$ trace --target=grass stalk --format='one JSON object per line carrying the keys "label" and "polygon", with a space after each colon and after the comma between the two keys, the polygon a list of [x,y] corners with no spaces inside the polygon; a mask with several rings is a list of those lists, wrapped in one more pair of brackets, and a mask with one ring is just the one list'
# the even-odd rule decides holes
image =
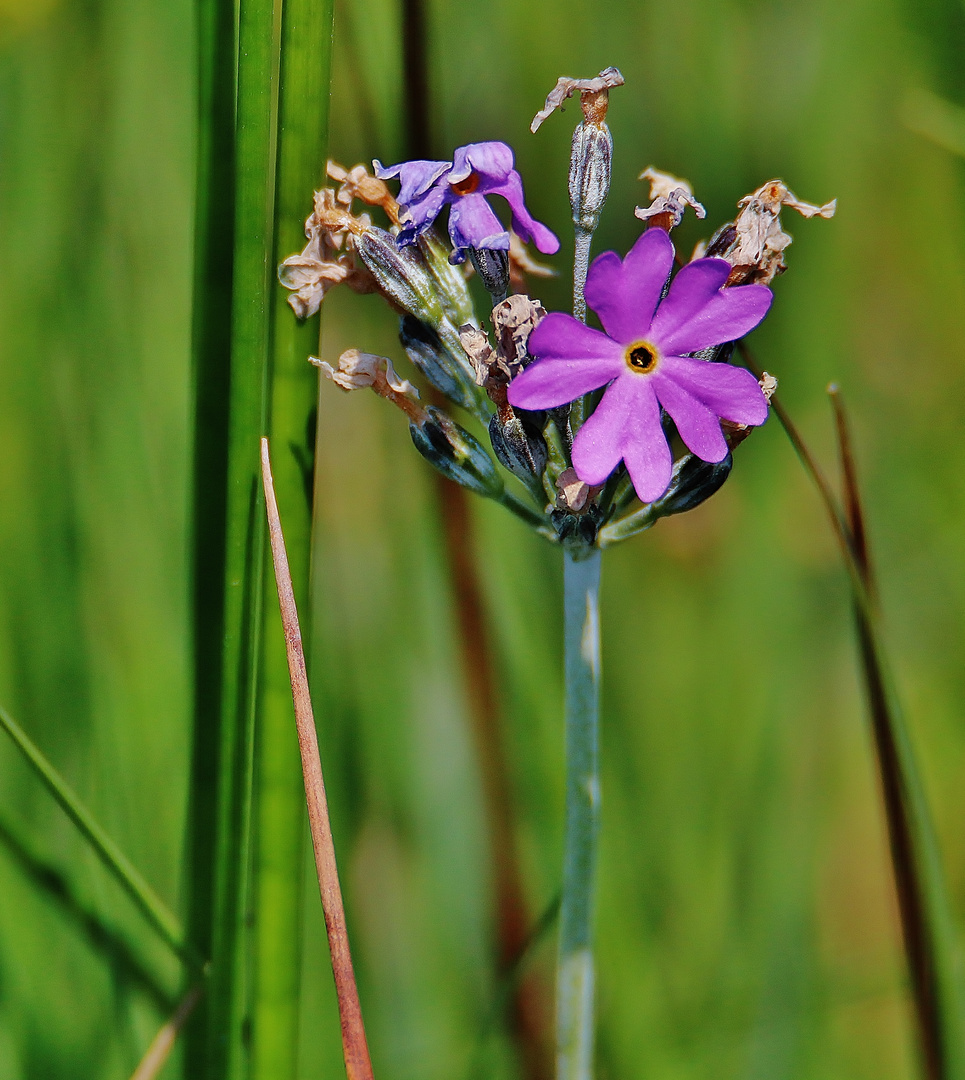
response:
{"label": "grass stalk", "polygon": [[600,665],[599,589],[601,562],[600,549],[577,550],[564,548],[564,631],[566,726],[566,815],[557,981],[557,1080],[589,1080],[593,1072],[594,1020],[594,986],[593,927],[600,802],[598,748]]}
{"label": "grass stalk", "polygon": [[120,984],[134,987],[143,992],[162,1016],[175,1008],[172,997],[139,954],[138,950],[120,929],[106,921],[95,907],[85,900],[64,871],[41,857],[0,818],[0,844],[23,875],[60,910],[66,921],[76,929],[94,952],[101,956]]}
{"label": "grass stalk", "polygon": [[845,514],[853,554],[869,603],[854,602],[857,637],[873,735],[905,950],[907,957],[924,1072],[928,1080],[959,1080],[965,1068],[960,988],[956,969],[958,948],[954,935],[941,863],[927,805],[902,712],[891,686],[876,625],[876,588],[869,551],[867,533],[846,411],[837,386],[830,386],[829,394],[834,412],[843,482]]}
{"label": "grass stalk", "polygon": [[290,678],[305,794],[320,892],[336,989],[341,1026],[347,1080],[371,1080],[373,1076],[349,945],[317,738],[293,585],[273,482],[268,440],[261,440],[262,472],[272,554]]}
{"label": "grass stalk", "polygon": [[211,987],[186,1035],[185,1076],[218,1076],[213,1067],[212,1027],[221,1020],[217,1003],[225,999],[231,984],[226,958],[231,952],[230,943],[215,926],[228,924],[223,906],[236,894],[224,878],[229,866],[218,858],[219,836],[238,819],[236,720],[224,706],[222,695],[225,676],[223,647],[228,626],[226,611],[228,530],[227,526],[231,369],[231,334],[235,201],[235,69],[237,49],[234,0],[197,0],[198,95],[192,332],[193,388],[192,595],[193,621],[193,735],[185,876],[190,935],[204,955],[216,957]]}
{"label": "grass stalk", "polygon": [[43,785],[68,816],[105,867],[135,904],[156,932],[193,973],[199,974],[204,962],[186,939],[180,922],[157,895],[137,869],[97,820],[66,781],[9,713],[0,706],[0,726],[10,737]]}
{"label": "grass stalk", "polygon": [[[303,903],[304,823],[302,776],[296,740],[292,737],[289,672],[282,644],[283,634],[270,580],[266,579],[256,748],[253,888],[256,917],[253,952],[251,1077],[258,1080],[294,1075],[297,1063],[302,957],[301,920]],[[285,0],[280,25],[279,80],[274,237],[269,269],[304,244],[303,222],[311,207],[312,191],[324,181],[327,147],[333,0]],[[287,523],[289,556],[296,598],[303,611],[309,612],[313,474],[318,376],[306,357],[318,351],[319,318],[298,323],[278,283],[272,280],[269,298],[271,325],[267,425],[275,450],[275,490]]]}
{"label": "grass stalk", "polygon": [[[196,686],[195,697],[195,753],[192,776],[190,865],[192,929],[211,950],[211,984],[185,1051],[185,1075],[215,1080],[242,1074],[247,1064],[248,979],[253,745],[263,584],[264,524],[258,509],[258,439],[266,423],[273,281],[279,14],[277,0],[242,0],[235,29],[234,4],[210,0],[200,6],[200,123],[195,304],[195,479],[194,557]],[[222,203],[232,208],[228,221]]]}
{"label": "grass stalk", "polygon": [[[835,418],[844,489],[844,510],[815,459],[776,394],[770,404],[819,494],[838,542],[850,580],[862,674],[868,704],[903,938],[908,967],[923,1071],[928,1080],[963,1080],[965,1076],[965,1016],[959,950],[938,846],[907,727],[881,638],[876,585],[871,562],[866,527],[846,413],[837,386],[828,387]],[[760,377],[760,369],[746,343],[737,344],[747,366]]]}

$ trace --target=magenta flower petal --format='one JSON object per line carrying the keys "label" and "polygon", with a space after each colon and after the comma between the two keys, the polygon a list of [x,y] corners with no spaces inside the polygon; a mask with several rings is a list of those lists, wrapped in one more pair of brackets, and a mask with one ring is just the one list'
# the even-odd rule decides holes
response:
{"label": "magenta flower petal", "polygon": [[723,289],[731,268],[724,259],[697,259],[683,267],[677,275],[651,326],[651,340],[666,354],[675,355],[692,352],[739,338],[758,325],[766,315],[773,296],[767,287],[756,285]]}
{"label": "magenta flower petal", "polygon": [[554,233],[531,216],[525,206],[522,182],[518,172],[512,169],[504,182],[488,189],[485,194],[501,195],[510,205],[514,230],[525,241],[532,241],[542,254],[554,254],[560,249],[560,242]]}
{"label": "magenta flower petal", "polygon": [[436,182],[441,177],[451,169],[451,164],[445,161],[423,160],[402,163],[386,168],[377,160],[373,160],[373,165],[376,176],[381,179],[400,177],[401,185],[398,200],[401,204],[407,206],[426,193]]}
{"label": "magenta flower petal", "polygon": [[636,378],[647,387],[648,393],[637,396],[634,410],[628,414],[623,435],[623,457],[636,493],[642,502],[653,502],[662,496],[670,483],[673,463],[672,454],[661,424],[659,405],[649,380]]}
{"label": "magenta flower petal", "polygon": [[690,394],[672,378],[657,372],[652,376],[651,382],[660,404],[673,419],[681,438],[690,450],[704,461],[715,463],[722,461],[727,455],[728,448],[722,433],[718,416],[712,409]]}
{"label": "magenta flower petal", "polygon": [[590,485],[602,484],[617,466],[624,455],[625,441],[625,416],[655,411],[659,427],[659,413],[653,393],[647,380],[636,378],[628,372],[612,383],[594,412],[579,429],[573,444],[572,455],[573,465],[580,479]]}
{"label": "magenta flower petal", "polygon": [[599,316],[608,335],[624,345],[648,337],[656,308],[673,263],[674,249],[667,233],[660,229],[651,229],[641,234],[624,261],[613,252],[606,252],[597,257],[590,267],[585,288],[586,302]]}
{"label": "magenta flower petal", "polygon": [[760,322],[772,301],[769,289],[753,286],[723,289],[730,267],[721,259],[698,260],[681,270],[662,304],[659,299],[673,256],[673,247],[662,230],[651,230],[639,239],[625,261],[608,252],[594,261],[587,284],[587,302],[600,314],[607,333],[592,330],[567,314],[549,314],[529,336],[528,351],[537,359],[511,382],[507,394],[511,405],[533,410],[562,405],[609,383],[600,403],[580,429],[573,444],[573,465],[582,480],[591,485],[602,484],[623,459],[640,500],[652,503],[664,495],[671,480],[674,459],[661,422],[661,408],[670,415],[687,447],[698,457],[713,464],[725,460],[728,450],[720,419],[748,425],[763,424],[768,412],[767,400],[753,375],[745,369],[677,355],[735,339]]}
{"label": "magenta flower petal", "polygon": [[[521,178],[514,167],[514,156],[510,147],[502,142],[491,141],[465,145],[456,149],[453,162],[421,160],[402,163],[385,168],[378,161],[372,162],[379,179],[398,177],[401,184],[398,201],[404,212],[404,225],[396,240],[402,246],[414,243],[418,236],[430,227],[445,205],[452,205],[450,231],[456,245],[453,261],[462,261],[466,247],[505,250],[508,246],[508,233],[491,212],[485,212],[478,203],[488,196],[497,194],[509,201],[515,230],[525,239],[532,238],[541,252],[551,254],[559,250],[559,241],[550,230],[533,219],[525,207]],[[461,206],[471,199],[476,205]]]}
{"label": "magenta flower petal", "polygon": [[455,150],[451,173],[448,178],[448,183],[457,183],[465,179],[473,172],[478,173],[483,184],[502,182],[514,169],[514,154],[507,144],[496,141],[469,144]]}
{"label": "magenta flower petal", "polygon": [[599,388],[626,370],[621,348],[600,332],[586,327],[576,319],[561,313],[550,313],[530,336],[528,348],[533,355],[546,357],[531,364],[509,384],[508,401],[515,407],[531,410],[551,408],[568,403],[588,392]]}
{"label": "magenta flower petal", "polygon": [[490,249],[509,250],[510,242],[509,234],[482,195],[474,194],[461,197],[453,202],[450,210],[449,225],[450,238],[457,254],[462,254],[465,248],[474,247]]}
{"label": "magenta flower petal", "polygon": [[664,357],[659,374],[673,381],[696,399],[714,411],[719,416],[732,422],[756,426],[764,423],[768,414],[768,405],[757,379],[746,369],[723,363],[712,363],[692,358]]}
{"label": "magenta flower petal", "polygon": [[625,371],[624,347],[600,331],[587,326],[569,314],[554,312],[545,317],[530,335],[527,346],[529,353],[538,360],[583,359],[591,360],[605,366],[608,373],[600,380],[599,386]]}

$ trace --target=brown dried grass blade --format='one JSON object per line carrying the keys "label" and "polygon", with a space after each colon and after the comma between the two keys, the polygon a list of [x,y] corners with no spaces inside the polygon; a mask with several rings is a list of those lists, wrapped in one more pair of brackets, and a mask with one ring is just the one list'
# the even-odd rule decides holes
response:
{"label": "brown dried grass blade", "polygon": [[188,991],[170,1020],[164,1024],[155,1037],[140,1063],[132,1075],[131,1080],[153,1080],[157,1077],[167,1060],[177,1038],[193,1011],[202,993],[202,986],[196,985]]}
{"label": "brown dried grass blade", "polygon": [[297,731],[315,861],[339,1008],[345,1065],[348,1080],[374,1080],[351,957],[340,888],[304,655],[287,555],[274,490],[267,438],[261,438],[262,475],[268,518],[270,543],[286,643]]}
{"label": "brown dried grass blade", "polygon": [[[926,1075],[932,1080],[948,1076],[945,1060],[938,964],[928,912],[928,901],[920,869],[914,830],[914,812],[901,759],[901,737],[898,718],[892,711],[884,672],[875,639],[871,613],[855,603],[855,615],[863,677],[867,695],[888,832],[901,923],[919,1028]],[[877,594],[869,556],[867,533],[846,411],[836,384],[827,387],[835,418],[844,494],[845,514],[855,560],[869,600]]]}

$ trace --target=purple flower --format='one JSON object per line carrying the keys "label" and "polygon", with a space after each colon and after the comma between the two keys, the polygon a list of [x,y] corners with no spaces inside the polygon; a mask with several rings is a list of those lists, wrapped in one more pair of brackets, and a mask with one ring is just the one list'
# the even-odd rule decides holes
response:
{"label": "purple flower", "polygon": [[718,419],[752,426],[764,423],[769,409],[759,384],[750,371],[724,363],[712,363],[682,355],[739,338],[761,323],[773,299],[768,287],[757,285],[723,288],[732,268],[723,258],[697,258],[678,272],[664,301],[659,300],[673,262],[674,250],[667,233],[658,228],[644,232],[623,261],[612,251],[598,256],[590,267],[585,290],[587,304],[599,315],[606,333],[588,327],[569,315],[551,312],[530,335],[528,350],[537,359],[508,386],[510,404],[529,411],[557,407],[608,384],[604,397],[574,439],[572,459],[579,478],[590,485],[602,484],[623,459],[640,500],[652,503],[666,491],[671,477],[672,456],[661,422],[661,407],[671,416],[684,443],[698,457],[711,463],[723,460],[729,452]]}
{"label": "purple flower", "polygon": [[509,250],[510,237],[487,201],[487,196],[500,195],[509,203],[514,231],[525,240],[532,240],[542,253],[552,254],[559,250],[559,241],[549,229],[532,218],[525,206],[521,178],[515,169],[513,151],[504,143],[492,141],[466,145],[457,149],[452,162],[424,160],[411,161],[385,168],[376,160],[373,164],[378,179],[399,177],[401,185],[398,200],[406,212],[404,226],[398,237],[399,244],[410,244],[431,225],[445,206],[450,204],[449,233],[454,249],[452,262],[464,262],[467,248]]}

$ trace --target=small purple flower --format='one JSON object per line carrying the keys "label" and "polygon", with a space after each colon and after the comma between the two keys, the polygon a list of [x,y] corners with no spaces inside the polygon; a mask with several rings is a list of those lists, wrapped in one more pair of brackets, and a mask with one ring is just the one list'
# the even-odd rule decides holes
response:
{"label": "small purple flower", "polygon": [[468,248],[509,250],[510,237],[488,203],[487,196],[500,195],[510,204],[514,231],[525,240],[532,240],[543,254],[554,254],[560,247],[557,237],[546,227],[532,218],[525,206],[521,177],[514,167],[514,152],[504,143],[491,141],[466,145],[457,149],[452,162],[424,160],[411,161],[384,168],[377,159],[373,164],[378,179],[398,177],[402,186],[397,200],[406,211],[404,225],[398,237],[399,244],[410,244],[431,225],[445,206],[450,204],[449,233],[454,249],[452,262],[463,262]]}
{"label": "small purple flower", "polygon": [[530,335],[528,349],[537,360],[517,376],[508,388],[510,404],[531,411],[561,406],[609,383],[606,394],[574,439],[572,458],[579,478],[590,485],[602,484],[623,459],[640,500],[651,503],[665,493],[671,477],[672,456],[661,422],[661,407],[671,416],[684,443],[698,457],[709,462],[721,462],[729,452],[718,419],[758,426],[767,418],[768,406],[759,384],[750,371],[724,363],[712,363],[683,355],[740,338],[760,323],[771,305],[772,291],[760,285],[723,288],[732,268],[723,258],[696,259],[679,270],[664,301],[659,300],[673,263],[674,249],[667,233],[658,228],[644,232],[623,261],[612,251],[598,256],[590,267],[585,290],[587,304],[599,315],[606,333],[588,327],[569,315],[551,312]]}

